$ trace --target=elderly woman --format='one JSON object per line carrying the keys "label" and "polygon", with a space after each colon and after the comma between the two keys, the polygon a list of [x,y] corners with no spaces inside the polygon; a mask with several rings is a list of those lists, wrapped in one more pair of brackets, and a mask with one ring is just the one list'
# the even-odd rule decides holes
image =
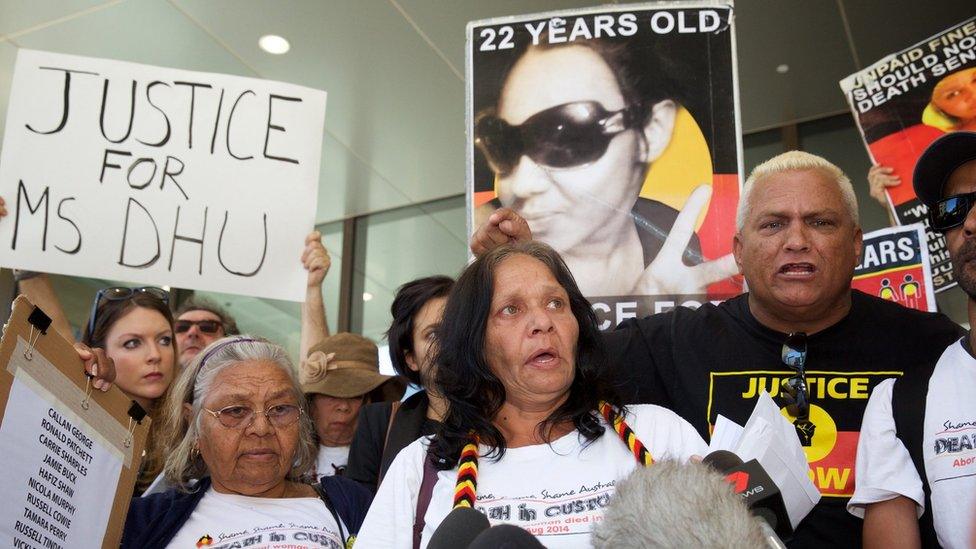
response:
{"label": "elderly woman", "polygon": [[342,547],[357,532],[370,500],[368,492],[350,480],[329,477],[316,487],[300,482],[314,464],[315,454],[311,424],[301,389],[285,351],[275,344],[245,336],[233,336],[216,341],[200,352],[175,381],[163,418],[167,457],[165,475],[177,487],[166,492],[132,500],[124,530],[122,547],[200,547],[212,544],[259,545],[277,542],[293,547]]}
{"label": "elderly woman", "polygon": [[307,358],[301,365],[300,377],[303,391],[311,411],[314,438],[319,446],[314,474],[318,477],[344,474],[348,461],[352,439],[356,431],[360,408],[366,403],[400,399],[403,393],[404,385],[399,379],[379,373],[378,349],[375,343],[360,335],[349,333],[340,333],[325,339],[311,348]]}
{"label": "elderly woman", "polygon": [[689,424],[666,409],[650,405],[622,408],[603,378],[608,369],[592,310],[559,256],[545,244],[533,242],[503,245],[480,257],[463,272],[449,297],[438,334],[436,386],[448,402],[448,410],[433,439],[419,439],[403,450],[393,463],[363,524],[356,548],[423,547],[452,508],[476,507],[494,524],[508,523],[524,527],[548,547],[589,547],[592,525],[601,520],[617,480],[638,466],[651,465],[654,460],[683,460],[705,451],[705,443]]}

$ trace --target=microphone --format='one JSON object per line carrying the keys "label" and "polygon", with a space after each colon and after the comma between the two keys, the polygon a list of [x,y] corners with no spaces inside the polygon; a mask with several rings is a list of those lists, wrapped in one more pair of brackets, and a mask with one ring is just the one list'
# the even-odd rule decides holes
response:
{"label": "microphone", "polygon": [[732,492],[721,474],[705,464],[691,462],[683,464],[671,461],[662,461],[647,467],[638,467],[627,477],[616,482],[616,492],[606,510],[603,520],[596,524],[591,541],[595,548],[631,549],[648,548],[665,549],[693,547],[720,547],[732,549],[755,549],[765,543],[758,519],[752,516],[740,497]]}
{"label": "microphone", "polygon": [[734,492],[739,495],[753,515],[760,519],[768,544],[774,547],[784,547],[781,540],[792,538],[793,530],[781,492],[756,459],[745,462],[734,453],[724,450],[718,450],[706,456],[702,462],[725,475],[725,481],[732,485]]}
{"label": "microphone", "polygon": [[480,512],[471,508],[461,507],[451,511],[434,531],[427,546],[428,549],[452,549],[468,547],[481,533],[489,529],[490,525],[488,519]]}
{"label": "microphone", "polygon": [[[534,536],[522,528],[509,524],[501,524],[492,527],[479,534],[467,547],[471,549],[545,549],[544,545]],[[460,545],[456,547],[464,547]]]}

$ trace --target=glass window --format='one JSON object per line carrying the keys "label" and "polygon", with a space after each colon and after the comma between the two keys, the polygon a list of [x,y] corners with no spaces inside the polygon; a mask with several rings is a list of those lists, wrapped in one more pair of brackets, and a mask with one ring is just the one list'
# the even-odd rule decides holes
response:
{"label": "glass window", "polygon": [[390,307],[397,288],[403,284],[420,277],[439,274],[455,277],[467,262],[467,245],[464,196],[457,196],[415,206],[411,206],[365,216],[357,220],[357,264],[354,270],[353,299],[351,330],[381,343],[391,320]]}

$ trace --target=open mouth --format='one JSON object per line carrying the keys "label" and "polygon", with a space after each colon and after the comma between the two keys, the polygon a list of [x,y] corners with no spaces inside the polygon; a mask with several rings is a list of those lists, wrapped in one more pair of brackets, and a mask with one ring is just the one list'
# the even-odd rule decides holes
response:
{"label": "open mouth", "polygon": [[548,367],[558,363],[559,355],[557,351],[553,348],[547,348],[545,349],[541,349],[532,354],[527,361],[528,364],[540,367]]}
{"label": "open mouth", "polygon": [[783,275],[800,278],[812,276],[817,270],[815,266],[810,263],[800,262],[802,263],[787,263],[780,267],[778,273]]}

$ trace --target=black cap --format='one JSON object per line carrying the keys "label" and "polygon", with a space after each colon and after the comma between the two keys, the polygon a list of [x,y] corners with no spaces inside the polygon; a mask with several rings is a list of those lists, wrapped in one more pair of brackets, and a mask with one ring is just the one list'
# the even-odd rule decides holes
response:
{"label": "black cap", "polygon": [[976,159],[976,132],[968,131],[955,131],[942,136],[929,145],[919,158],[914,169],[913,182],[915,193],[924,204],[931,208],[942,198],[942,190],[950,175],[960,166],[968,161]]}

